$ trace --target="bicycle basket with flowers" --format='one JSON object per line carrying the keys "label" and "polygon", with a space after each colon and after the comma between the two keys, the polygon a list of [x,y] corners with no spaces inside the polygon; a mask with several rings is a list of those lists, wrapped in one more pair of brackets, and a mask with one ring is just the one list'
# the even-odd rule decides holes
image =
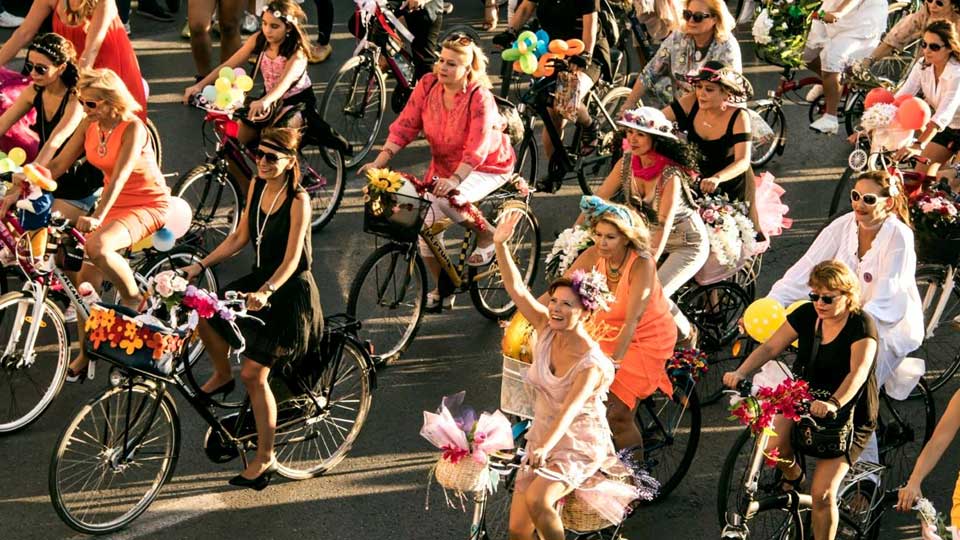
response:
{"label": "bicycle basket with flowers", "polygon": [[911,200],[910,211],[915,233],[917,256],[922,262],[946,264],[956,264],[960,259],[960,206],[951,194],[938,190],[931,190],[920,193]]}
{"label": "bicycle basket with flowers", "polygon": [[758,58],[767,63],[785,67],[798,67],[802,65],[802,55],[810,25],[810,17],[820,5],[820,0],[771,0],[761,4],[752,29],[752,33],[756,44],[756,53]]}
{"label": "bicycle basket with flowers", "polygon": [[[803,413],[804,404],[812,399],[807,381],[787,378],[775,388],[763,387],[757,388],[755,394],[740,400],[731,407],[731,415],[729,419],[738,419],[742,425],[748,426],[755,436],[765,432],[771,436],[777,435],[773,428],[773,420],[776,415],[781,415],[796,422],[800,420]],[[772,467],[782,460],[779,456],[779,450],[775,448],[764,452],[766,465]]]}
{"label": "bicycle basket with flowers", "polygon": [[585,224],[564,229],[557,237],[550,252],[545,259],[545,271],[547,279],[554,279],[562,276],[579,255],[594,243],[591,229]]}
{"label": "bicycle basket with flowers", "polygon": [[706,195],[698,201],[700,215],[707,227],[710,246],[710,257],[696,277],[698,283],[707,284],[722,280],[736,273],[747,261],[752,256],[759,252],[759,248],[753,223],[748,216],[748,205],[744,202],[730,201],[726,194],[719,195]]}

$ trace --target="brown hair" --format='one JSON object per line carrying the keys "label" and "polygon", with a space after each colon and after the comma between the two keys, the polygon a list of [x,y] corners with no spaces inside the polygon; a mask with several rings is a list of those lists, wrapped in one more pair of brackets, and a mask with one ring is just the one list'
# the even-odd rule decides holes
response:
{"label": "brown hair", "polygon": [[69,89],[75,89],[79,80],[79,69],[77,65],[77,56],[73,44],[61,35],[54,33],[47,33],[35,37],[28,47],[27,52],[35,52],[44,56],[57,66],[66,65],[65,69],[60,76],[62,82]]}
{"label": "brown hair", "polygon": [[860,311],[860,286],[859,279],[849,267],[839,260],[827,260],[818,264],[811,270],[808,280],[808,286],[820,288],[832,291],[838,291],[848,298],[850,306],[850,311],[856,313]]}
{"label": "brown hair", "polygon": [[[910,214],[906,195],[904,189],[902,178],[895,177],[885,170],[880,170],[876,171],[868,171],[861,174],[857,179],[858,183],[861,180],[868,180],[873,182],[881,188],[881,194],[892,199],[894,203],[892,210],[902,222],[908,226],[911,226]],[[897,188],[897,194],[892,196],[890,190],[892,182],[896,182]]]}
{"label": "brown hair", "polygon": [[[307,21],[307,16],[301,7],[291,0],[275,0],[266,5],[263,13],[270,12],[272,16],[276,12],[280,13],[279,19],[287,28],[286,38],[279,44],[279,54],[289,59],[299,51],[303,52],[308,61],[315,61],[319,58],[314,53],[304,27]],[[262,30],[258,30],[254,50],[254,54],[259,54],[266,48],[267,42]]]}
{"label": "brown hair", "polygon": [[64,0],[64,4],[65,22],[71,26],[78,26],[91,17],[94,11],[100,2],[100,0],[78,0],[79,7],[76,9],[72,9],[70,0]]}
{"label": "brown hair", "polygon": [[619,232],[625,236],[632,247],[640,252],[649,251],[650,241],[650,235],[649,230],[642,218],[631,208],[627,206],[613,203],[608,203],[609,205],[618,207],[630,216],[630,222],[624,219],[621,213],[613,211],[608,211],[591,218],[591,227],[594,231],[598,223],[605,222],[616,228]]}
{"label": "brown hair", "polygon": [[941,40],[951,52],[951,56],[955,59],[960,60],[960,36],[958,36],[957,28],[952,21],[944,20],[938,20],[931,23],[924,29],[924,33],[932,33],[938,36]]}
{"label": "brown hair", "polygon": [[124,82],[114,71],[104,68],[98,69],[85,69],[81,71],[77,88],[79,92],[89,93],[93,92],[95,96],[101,99],[119,115],[123,120],[131,120],[136,112],[139,112],[142,108],[127,88]]}
{"label": "brown hair", "polygon": [[[482,50],[472,37],[456,34],[442,43],[442,48],[449,49],[468,58],[466,78],[468,82],[476,82],[487,89],[491,88],[492,84],[487,74],[488,59]],[[433,73],[437,76],[439,69],[439,64],[434,65]]]}
{"label": "brown hair", "polygon": [[279,152],[281,148],[286,149],[285,154],[291,158],[294,166],[290,168],[291,188],[295,189],[300,185],[301,177],[301,172],[297,150],[300,144],[301,138],[300,130],[293,128],[270,127],[263,130],[260,136],[260,143],[264,143]]}

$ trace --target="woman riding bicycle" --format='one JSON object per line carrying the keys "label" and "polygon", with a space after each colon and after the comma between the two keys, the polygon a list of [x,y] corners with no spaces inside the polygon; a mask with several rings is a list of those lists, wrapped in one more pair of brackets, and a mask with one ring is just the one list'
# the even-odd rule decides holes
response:
{"label": "woman riding bicycle", "polygon": [[[71,43],[58,34],[45,34],[34,39],[28,49],[24,68],[28,73],[33,84],[24,90],[13,105],[0,118],[0,133],[5,132],[32,109],[36,111],[36,121],[31,128],[39,138],[40,152],[33,163],[46,166],[78,126],[83,118],[83,112],[77,96],[77,86],[79,76],[74,49]],[[103,174],[86,161],[72,164],[69,171],[60,177],[57,188],[54,192],[53,211],[58,212],[72,222],[89,212],[96,203],[95,193],[103,184]],[[4,211],[12,206],[20,197],[19,184],[5,196]]]}
{"label": "woman riding bicycle", "polygon": [[[645,217],[652,227],[650,248],[654,259],[658,261],[666,254],[666,258],[659,266],[657,273],[665,297],[669,298],[695,275],[708,259],[710,246],[707,231],[688,185],[698,166],[699,151],[690,144],[679,141],[673,131],[673,127],[660,110],[650,107],[643,107],[625,112],[618,123],[626,129],[627,154],[617,163],[595,194],[610,201],[618,192],[623,192],[627,203]],[[671,310],[682,340],[691,338],[693,327],[672,301]]]}
{"label": "woman riding bicycle", "polygon": [[[502,130],[502,120],[490,89],[491,85],[486,73],[487,59],[478,45],[468,35],[456,34],[443,43],[439,61],[434,68],[434,74],[425,76],[417,85],[404,109],[391,126],[387,141],[375,160],[360,167],[358,176],[371,168],[384,168],[399,151],[417,138],[422,131],[429,145],[432,157],[425,179],[438,178],[431,192],[425,196],[433,202],[425,222],[427,226],[445,216],[476,231],[478,235],[476,248],[467,261],[470,266],[486,266],[492,261],[494,253],[492,228],[481,215],[479,223],[463,214],[452,202],[454,196],[458,202],[478,202],[504,184],[511,176],[516,158],[508,136]],[[427,310],[435,310],[452,307],[454,297],[440,298],[439,288],[428,293]],[[440,266],[425,242],[420,239],[420,252],[435,279],[439,277]]]}
{"label": "woman riding bicycle", "polygon": [[653,98],[652,103],[658,106],[666,106],[677,99],[694,91],[686,76],[696,72],[708,62],[720,62],[738,72],[742,72],[741,49],[734,35],[735,21],[725,3],[718,0],[689,0],[682,12],[684,23],[680,31],[675,31],[662,42],[657,52],[640,73],[625,104],[625,109],[632,109],[645,97]]}
{"label": "woman riding bicycle", "polygon": [[147,119],[147,108],[146,91],[138,62],[129,38],[118,15],[115,0],[36,0],[32,4],[23,24],[10,37],[0,49],[0,65],[4,65],[11,61],[19,51],[30,43],[46,20],[52,15],[53,31],[70,41],[79,55],[78,68],[103,68],[110,69],[119,76],[138,105],[137,116],[142,120]]}
{"label": "woman riding bicycle", "polygon": [[[853,435],[846,451],[835,457],[836,452],[810,456],[818,458],[811,482],[813,536],[815,540],[833,540],[836,536],[839,519],[837,495],[841,482],[852,464],[857,461],[876,428],[879,403],[879,393],[874,370],[878,339],[876,326],[871,316],[860,308],[858,277],[843,262],[831,260],[818,263],[809,273],[807,284],[811,301],[794,310],[770,339],[755,349],[736,371],[724,373],[724,385],[734,388],[746,377],[783,352],[793,341],[800,340],[794,371],[808,383],[815,400],[810,404],[810,414],[816,419],[825,419],[832,414],[844,420],[852,414]],[[794,444],[790,438],[795,422],[777,414],[773,426],[776,436],[771,436],[767,454],[776,447],[779,451],[778,466],[782,473],[783,489],[799,489],[805,478],[805,472],[796,459]]]}
{"label": "woman riding bicycle", "polygon": [[878,60],[888,56],[895,52],[902,52],[915,41],[922,37],[928,25],[934,21],[943,20],[952,22],[956,25],[960,25],[960,1],[954,0],[925,0],[916,12],[905,14],[883,37],[881,42],[863,62],[867,66]]}
{"label": "woman riding bicycle", "polygon": [[[236,321],[246,343],[240,376],[250,399],[257,427],[257,454],[242,473],[229,481],[231,485],[261,490],[267,487],[275,470],[274,439],[277,416],[276,403],[268,381],[271,369],[303,358],[321,335],[323,321],[318,289],[312,276],[309,196],[300,186],[300,170],[296,150],[300,142],[297,130],[286,128],[267,128],[261,135],[257,152],[257,176],[249,193],[240,225],[210,254],[201,261],[184,268],[190,280],[194,279],[206,269],[235,256],[249,243],[254,250],[254,265],[251,273],[227,285],[224,290],[246,293],[246,306],[266,323],[263,327],[244,318]],[[216,371],[200,390],[209,395],[228,394],[235,388],[229,361],[230,343],[237,346],[237,339],[231,328],[219,318],[200,321],[198,332]]]}
{"label": "woman riding bicycle", "polygon": [[291,0],[273,0],[263,12],[261,30],[249,37],[242,47],[226,61],[193,85],[185,89],[182,100],[186,105],[193,96],[200,93],[205,86],[214,83],[223,67],[232,69],[244,65],[251,56],[256,55],[257,61],[254,76],[259,72],[263,77],[265,92],[260,98],[250,103],[246,116],[241,123],[237,137],[240,142],[247,143],[256,140],[260,130],[266,127],[285,127],[300,128],[316,119],[316,100],[307,70],[309,59],[313,58],[310,43],[305,32],[306,16],[301,8]]}
{"label": "woman riding bicycle", "polygon": [[606,310],[609,294],[603,274],[580,270],[554,281],[548,289],[549,301],[543,306],[527,289],[507,246],[521,213],[506,213],[495,231],[496,256],[506,289],[521,313],[537,331],[538,337],[527,379],[535,390],[534,414],[535,422],[526,436],[526,464],[517,475],[509,516],[509,538],[515,539],[561,540],[565,538],[564,527],[555,504],[571,492],[583,489],[585,499],[614,524],[623,520],[625,507],[636,497],[636,490],[606,479],[603,473],[624,470],[616,455],[605,413],[604,399],[614,379],[614,365],[586,330],[583,324],[601,310]]}

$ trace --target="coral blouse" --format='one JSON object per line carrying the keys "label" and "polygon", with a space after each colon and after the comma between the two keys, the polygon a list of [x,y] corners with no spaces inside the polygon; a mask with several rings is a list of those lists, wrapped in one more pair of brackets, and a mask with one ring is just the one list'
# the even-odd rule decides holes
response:
{"label": "coral blouse", "polygon": [[447,109],[444,104],[443,87],[434,74],[427,74],[417,84],[407,104],[397,119],[390,127],[388,140],[402,148],[417,138],[421,130],[429,143],[432,159],[426,177],[438,176],[445,178],[450,177],[461,163],[469,165],[477,172],[499,174],[512,172],[516,158],[508,136],[502,131],[503,121],[491,92],[475,82],[469,84],[466,89],[455,96],[453,108]]}
{"label": "coral blouse", "polygon": [[[135,157],[135,165],[114,204],[115,208],[143,207],[165,209],[167,205],[170,192],[159,166],[149,140]],[[88,126],[85,136],[85,150],[88,161],[103,172],[105,186],[111,182],[122,142],[123,134],[132,121],[124,121],[119,123],[107,137],[106,152],[101,156],[99,150],[99,127],[95,121]]]}

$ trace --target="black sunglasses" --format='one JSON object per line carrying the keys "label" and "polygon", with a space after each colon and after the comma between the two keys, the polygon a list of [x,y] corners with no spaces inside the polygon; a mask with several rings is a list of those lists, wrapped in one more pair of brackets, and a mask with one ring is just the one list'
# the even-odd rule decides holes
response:
{"label": "black sunglasses", "polygon": [[919,45],[921,49],[928,49],[934,52],[938,52],[945,47],[944,45],[936,43],[928,43],[924,40],[921,40]]}
{"label": "black sunglasses", "polygon": [[815,293],[810,292],[808,296],[811,302],[815,303],[821,301],[826,305],[831,305],[837,296],[820,295]]}
{"label": "black sunglasses", "polygon": [[41,76],[46,75],[50,68],[50,66],[34,64],[33,62],[25,61],[23,68],[23,74],[27,75],[31,73],[31,71],[36,73]]}
{"label": "black sunglasses", "polygon": [[101,103],[100,101],[84,100],[80,100],[81,105],[89,109],[96,109],[99,105]]}
{"label": "black sunglasses", "polygon": [[872,193],[862,194],[855,189],[850,191],[850,198],[851,202],[857,202],[862,200],[863,204],[867,206],[875,206],[883,197]]}
{"label": "black sunglasses", "polygon": [[927,3],[931,4],[935,4],[939,7],[944,7],[945,3],[941,0],[926,0]]}
{"label": "black sunglasses", "polygon": [[449,35],[444,41],[444,43],[456,42],[462,45],[468,45],[474,43],[474,39],[470,35],[463,32],[456,32]]}
{"label": "black sunglasses", "polygon": [[262,159],[266,160],[268,163],[275,164],[279,162],[280,160],[289,157],[286,155],[268,152],[265,152],[259,149],[253,151],[255,156],[258,160]]}
{"label": "black sunglasses", "polygon": [[706,19],[713,17],[713,14],[708,12],[693,12],[689,10],[683,10],[682,13],[684,20],[688,21],[693,20],[693,22],[698,23],[702,22]]}

